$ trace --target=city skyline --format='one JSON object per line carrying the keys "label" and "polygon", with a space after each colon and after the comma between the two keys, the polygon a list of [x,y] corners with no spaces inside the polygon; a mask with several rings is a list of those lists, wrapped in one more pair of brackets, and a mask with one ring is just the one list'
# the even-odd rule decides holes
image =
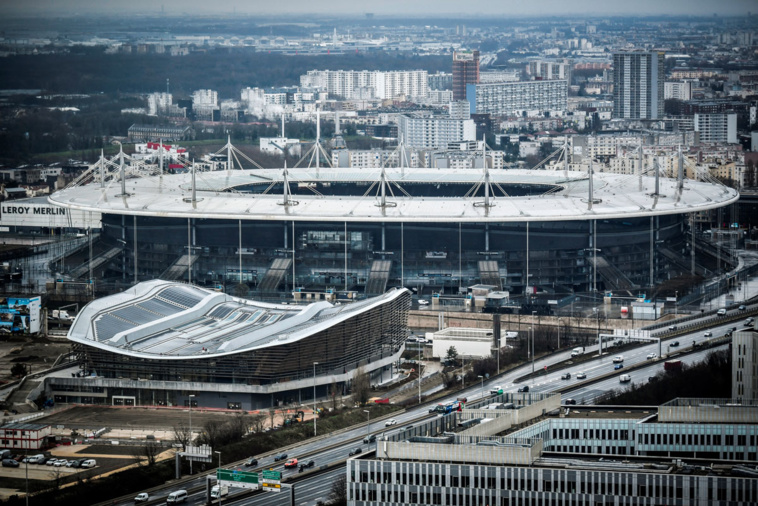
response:
{"label": "city skyline", "polygon": [[450,0],[430,1],[426,0],[412,3],[390,0],[379,4],[359,3],[342,0],[323,2],[296,0],[288,2],[286,11],[267,2],[245,2],[238,0],[220,0],[210,5],[199,0],[164,0],[158,3],[145,0],[135,0],[127,4],[120,2],[89,0],[33,0],[22,2],[11,0],[0,0],[0,14],[24,16],[49,16],[93,14],[136,14],[163,13],[169,15],[243,13],[269,15],[297,12],[304,14],[318,14],[331,16],[372,14],[390,18],[402,16],[425,16],[444,17],[448,15],[462,16],[472,18],[496,15],[513,17],[532,16],[549,17],[591,12],[595,16],[653,16],[657,15],[720,16],[744,15],[755,11],[756,4],[750,0],[733,0],[729,2],[716,3],[711,0],[673,0],[666,2],[651,0],[642,0],[632,3],[619,1],[579,0],[569,3],[558,0],[545,0],[537,4],[526,4],[510,0],[496,2],[488,0],[469,3],[462,13],[461,3]]}

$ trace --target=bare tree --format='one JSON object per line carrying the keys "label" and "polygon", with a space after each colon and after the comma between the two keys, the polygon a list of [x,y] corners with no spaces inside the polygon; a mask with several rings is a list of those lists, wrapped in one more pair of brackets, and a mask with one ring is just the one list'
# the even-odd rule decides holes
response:
{"label": "bare tree", "polygon": [[241,416],[236,416],[227,422],[229,443],[239,441],[247,434],[249,425],[249,417],[245,415],[239,415]]}
{"label": "bare tree", "polygon": [[276,412],[274,408],[273,408],[267,413],[269,413],[270,421],[270,422],[269,426],[272,430],[275,424],[276,414]]}
{"label": "bare tree", "polygon": [[63,482],[63,467],[53,467],[53,469],[48,473],[49,477],[49,490],[59,490]]}
{"label": "bare tree", "polygon": [[250,416],[249,419],[250,427],[254,432],[258,433],[263,431],[265,423],[265,415],[259,413]]}
{"label": "bare tree", "polygon": [[330,386],[330,394],[332,405],[332,410],[336,412],[337,404],[337,386],[336,379],[333,379],[333,380]]}
{"label": "bare tree", "polygon": [[199,438],[201,442],[207,444],[213,448],[217,446],[223,436],[224,424],[217,420],[208,420],[203,425],[203,433]]}
{"label": "bare tree", "polygon": [[155,441],[147,441],[143,448],[143,455],[145,456],[148,467],[152,466],[156,463],[158,455],[162,452],[162,448],[160,444]]}
{"label": "bare tree", "polygon": [[191,433],[188,425],[181,422],[173,427],[174,439],[177,443],[182,445],[185,450],[191,442]]}
{"label": "bare tree", "polygon": [[361,405],[365,405],[369,398],[370,392],[370,379],[368,373],[366,373],[363,367],[359,367],[356,371],[353,380],[353,385],[352,392],[354,401]]}
{"label": "bare tree", "polygon": [[345,475],[341,475],[340,477],[333,482],[330,493],[329,498],[329,504],[333,506],[340,506],[347,505],[347,481]]}

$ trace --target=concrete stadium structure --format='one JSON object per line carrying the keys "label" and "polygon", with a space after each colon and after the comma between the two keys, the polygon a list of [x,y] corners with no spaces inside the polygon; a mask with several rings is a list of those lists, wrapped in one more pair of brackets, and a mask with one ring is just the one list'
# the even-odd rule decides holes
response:
{"label": "concrete stadium structure", "polygon": [[153,169],[125,167],[123,177],[113,162],[110,170],[96,166],[75,185],[50,196],[51,205],[102,214],[102,240],[114,253],[106,274],[125,283],[156,278],[227,287],[243,282],[258,293],[279,296],[292,291],[315,293],[346,291],[378,295],[394,285],[454,294],[477,282],[506,288],[513,294],[532,293],[539,287],[556,295],[587,291],[644,289],[694,267],[691,232],[695,214],[733,204],[740,197],[735,190],[711,182],[656,177],[648,173],[628,176],[559,170],[384,169],[366,170],[325,168],[232,170],[164,175]]}
{"label": "concrete stadium structure", "polygon": [[247,410],[313,399],[313,394],[321,398],[334,393],[328,390],[349,385],[359,371],[367,372],[378,381],[392,374],[392,364],[399,360],[408,331],[407,320],[411,293],[404,289],[391,290],[380,296],[349,304],[335,305],[322,301],[303,306],[269,304],[242,299],[190,285],[161,281],[141,282],[127,291],[92,301],[80,312],[68,335],[82,374],[72,378],[49,378],[46,393],[58,402],[127,405],[188,405]]}

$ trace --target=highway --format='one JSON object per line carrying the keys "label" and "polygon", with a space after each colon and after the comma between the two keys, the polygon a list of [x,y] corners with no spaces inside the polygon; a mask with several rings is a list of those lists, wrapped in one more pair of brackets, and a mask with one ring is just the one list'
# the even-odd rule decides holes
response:
{"label": "highway", "polygon": [[[530,392],[550,392],[576,385],[564,391],[562,399],[573,398],[579,403],[592,404],[597,397],[611,390],[630,385],[619,383],[620,374],[630,374],[632,384],[644,383],[662,369],[667,354],[686,363],[701,361],[715,347],[680,356],[679,352],[691,351],[693,342],[701,342],[706,338],[703,330],[669,338],[661,344],[651,343],[617,353],[612,346],[599,357],[597,345],[587,347],[585,355],[591,354],[594,358],[580,364],[556,367],[552,365],[570,359],[571,349],[534,361],[534,371],[542,371],[546,365],[548,371],[519,384],[514,381],[532,371],[532,363],[523,365],[499,377],[476,383],[437,401],[443,403],[455,401],[459,397],[466,397],[471,401],[489,396],[490,387],[499,386],[506,392],[515,392],[526,384],[530,387]],[[350,452],[359,447],[364,454],[372,445],[361,442],[367,434],[390,434],[401,430],[408,425],[421,423],[423,419],[438,416],[428,413],[429,405],[409,409],[395,415],[396,424],[388,427],[385,419],[371,422],[368,426],[358,427],[306,441],[295,450],[286,451],[288,457],[315,461],[315,469],[347,459]],[[296,505],[314,505],[328,496],[333,478],[344,472],[344,466],[339,465],[325,473],[314,473],[295,484]],[[288,493],[258,493],[240,500],[233,499],[243,491],[230,490],[230,495],[224,499],[223,504],[289,504]],[[259,458],[258,468],[245,468],[240,465],[224,468],[257,471],[263,468],[281,470],[284,478],[299,474],[297,469],[283,469],[284,461],[274,462],[274,455]],[[166,487],[150,496],[150,504],[165,503],[166,496],[173,490],[204,486],[206,477],[199,477],[180,486]],[[713,318],[714,326],[708,327],[714,339],[734,328],[743,329],[743,320],[723,324],[709,315],[704,321]],[[191,494],[188,504],[204,504],[205,491]],[[617,355],[623,355],[623,368],[615,371],[613,359]],[[650,353],[659,354],[659,350],[663,352],[663,359],[647,359]],[[584,371],[588,378],[577,381],[576,372]],[[567,371],[571,373],[571,380],[562,380],[561,375]],[[653,337],[666,331],[665,327],[653,333]],[[599,382],[596,378],[609,373],[612,374]],[[730,314],[743,314],[735,309]],[[118,504],[134,504],[130,500]],[[632,370],[632,366],[640,366]]]}

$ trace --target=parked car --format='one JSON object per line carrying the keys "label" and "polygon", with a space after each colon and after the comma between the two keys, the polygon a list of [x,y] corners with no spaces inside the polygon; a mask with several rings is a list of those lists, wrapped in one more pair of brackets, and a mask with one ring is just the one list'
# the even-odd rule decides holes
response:
{"label": "parked car", "polygon": [[353,456],[362,453],[362,449],[359,447],[358,447],[354,449],[349,453],[349,456]]}
{"label": "parked car", "polygon": [[586,379],[586,373],[582,372],[578,372],[576,376],[577,379]]}
{"label": "parked car", "polygon": [[52,466],[56,463],[58,459],[54,458],[49,458],[45,463],[46,466]]}
{"label": "parked car", "polygon": [[2,467],[19,467],[19,463],[16,461],[12,459],[3,459],[2,462]]}
{"label": "parked car", "polygon": [[58,459],[54,464],[53,463],[54,467],[67,467],[68,461],[65,459]]}
{"label": "parked car", "polygon": [[671,347],[678,347],[680,345],[679,341],[675,341],[670,344]]}
{"label": "parked car", "polygon": [[387,427],[392,426],[397,424],[397,420],[395,419],[390,419],[385,422],[385,427]]}
{"label": "parked car", "polygon": [[73,467],[79,462],[76,460],[68,460],[66,467],[74,468]]}
{"label": "parked car", "polygon": [[562,374],[561,379],[563,380],[567,380],[571,378],[571,376],[570,372],[565,372],[567,373]]}
{"label": "parked car", "polygon": [[646,357],[647,361],[648,360],[656,359],[657,358],[657,354],[655,353],[649,353]]}
{"label": "parked car", "polygon": [[518,393],[528,393],[529,391],[529,386],[523,386],[518,389]]}
{"label": "parked car", "polygon": [[288,457],[286,453],[282,453],[275,456],[274,459],[276,461],[286,460]]}
{"label": "parked car", "polygon": [[96,465],[96,460],[94,459],[86,459],[80,463],[80,467],[83,468],[94,468]]}
{"label": "parked car", "polygon": [[616,365],[615,363],[614,370],[618,370],[623,368],[623,364],[619,363],[617,363]]}
{"label": "parked car", "polygon": [[249,458],[249,459],[245,461],[244,465],[247,467],[254,467],[258,465],[258,461],[256,458],[252,457]]}
{"label": "parked car", "polygon": [[287,461],[284,465],[285,468],[292,468],[297,467],[298,463],[298,459],[297,458],[293,458],[288,460]]}
{"label": "parked car", "polygon": [[134,498],[134,502],[137,503],[146,502],[150,499],[148,493],[140,493]]}

